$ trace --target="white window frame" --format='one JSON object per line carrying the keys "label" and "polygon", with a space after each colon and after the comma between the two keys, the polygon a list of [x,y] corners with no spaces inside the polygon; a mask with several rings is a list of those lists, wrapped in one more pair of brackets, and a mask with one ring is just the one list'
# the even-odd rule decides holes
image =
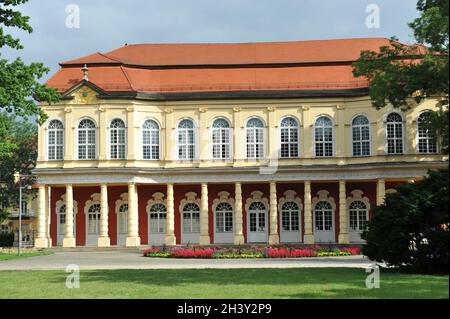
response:
{"label": "white window frame", "polygon": [[[112,160],[125,160],[127,156],[127,126],[124,120],[123,120],[119,118],[115,118],[110,121],[110,122],[108,126],[109,136],[108,140],[109,144],[109,159]],[[120,121],[123,123],[123,127],[119,128],[112,128],[111,126],[114,121]],[[113,144],[112,139],[113,131],[117,131],[117,142]],[[120,132],[123,132],[124,136],[124,142],[122,143],[119,142],[119,136]],[[119,156],[119,150],[120,146],[123,146],[124,152],[123,157]],[[113,146],[117,147],[117,156],[113,158]]]}
{"label": "white window frame", "polygon": [[[98,158],[98,131],[96,121],[95,122],[92,118],[86,117],[84,117],[79,120],[76,127],[76,149],[75,147],[76,156],[77,160],[86,161],[90,161],[97,160]],[[88,129],[82,129],[87,131],[90,130],[94,130],[95,134],[95,157],[91,159],[92,158],[80,158],[79,149],[80,144],[79,143],[79,134],[80,130],[79,126],[80,124],[83,120],[87,120],[92,121],[93,124],[94,122],[94,128]],[[85,146],[86,146],[90,145],[86,143]],[[86,135],[86,142],[87,140],[87,133]],[[86,150],[86,156],[87,154],[87,148]]]}
{"label": "white window frame", "polygon": [[[266,156],[266,126],[264,120],[258,117],[251,117],[246,120],[245,126],[245,150],[247,159],[258,160],[264,159]],[[254,119],[260,121],[263,127],[248,127],[248,123]],[[251,130],[253,131],[254,141],[250,143],[248,141],[249,131]],[[257,156],[256,149],[257,144],[261,146],[261,156]],[[256,141],[257,131],[261,133],[262,138],[261,142]],[[249,156],[249,146],[253,146],[254,156]]]}
{"label": "white window frame", "polygon": [[[405,126],[404,119],[403,115],[398,112],[392,111],[394,112],[389,112],[385,117],[385,154],[390,155],[400,155],[404,154],[405,150]],[[401,139],[397,137],[392,138],[388,138],[388,126],[393,124],[394,125],[398,124],[400,123],[402,126],[402,135]],[[389,152],[389,141],[391,140],[395,141],[397,140],[401,140],[402,146],[401,151],[399,154],[398,152],[392,153]],[[389,115],[394,114],[394,113],[400,116],[401,120],[400,122],[392,122],[388,122],[388,119]],[[394,127],[394,133],[395,131],[395,126]]]}
{"label": "white window frame", "polygon": [[[299,158],[300,156],[300,142],[301,138],[300,133],[300,123],[297,119],[296,117],[290,115],[282,118],[280,122],[279,129],[279,139],[280,147],[279,158],[285,159],[294,158]],[[282,124],[286,119],[291,119],[295,121],[296,125],[295,127],[291,126],[283,127]],[[296,129],[297,133],[297,143],[291,141],[291,131]],[[282,151],[282,146],[284,145],[290,145],[288,146],[289,152],[289,156],[283,156]],[[288,141],[283,143],[282,138],[282,131],[284,130],[288,130]],[[297,149],[297,155],[293,156],[291,153],[291,145],[295,145],[296,143]]]}
{"label": "white window frame", "polygon": [[[177,151],[176,149],[177,155],[177,159],[183,161],[192,161],[197,159],[198,158],[197,153],[197,143],[198,139],[197,134],[197,128],[196,124],[194,120],[190,118],[183,118],[178,122],[177,127]],[[184,121],[189,121],[193,124],[193,128],[179,128],[180,124]],[[186,143],[182,145],[180,143],[180,136],[181,130],[185,133]],[[186,153],[187,157],[180,157],[180,147],[183,147],[182,146],[186,147]],[[188,130],[192,130],[193,134],[193,143],[188,143],[188,135],[189,137]],[[188,150],[190,145],[193,145],[193,152],[192,157],[193,158],[189,157],[189,152]]]}
{"label": "white window frame", "polygon": [[[352,118],[350,128],[351,141],[352,155],[354,157],[366,157],[371,156],[372,152],[371,147],[372,149],[372,144],[371,140],[372,136],[371,131],[371,124],[369,118],[366,114],[357,114]],[[353,132],[353,128],[355,128],[355,127],[359,129],[360,136],[362,136],[361,132],[363,127],[364,127],[366,126],[368,127],[369,137],[367,140],[360,139],[359,141],[355,141]],[[368,124],[360,125],[354,125],[353,122],[354,122],[356,118],[360,117],[361,116],[367,118]],[[362,143],[366,143],[368,142],[369,144],[369,154],[362,154]],[[354,143],[358,143],[360,144],[361,154],[359,155],[355,155],[355,152]]]}
{"label": "white window frame", "polygon": [[[437,154],[439,151],[439,146],[436,139],[436,137],[434,141],[435,146],[435,150],[436,151],[432,152],[429,151],[431,143],[432,138],[428,135],[430,134],[427,129],[427,136],[425,137],[420,137],[420,117],[427,113],[432,112],[429,110],[425,110],[421,112],[417,118],[417,132],[416,136],[417,144],[416,152],[420,154]],[[420,147],[420,141],[425,139],[427,147],[426,146],[427,150],[426,152],[421,152]]]}
{"label": "white window frame", "polygon": [[[162,149],[161,145],[162,137],[161,125],[160,124],[156,119],[152,118],[145,118],[141,126],[141,152],[142,160],[149,161],[157,161],[161,159],[162,153]],[[152,132],[157,132],[158,134],[158,141],[156,145],[152,140],[150,144],[144,144],[144,132],[149,132],[150,135],[150,139],[152,139]],[[144,147],[146,146],[150,147],[150,152],[151,158],[145,158],[144,153]],[[157,128],[144,128],[144,125],[148,122],[153,122],[156,124]],[[153,154],[151,150],[153,147],[157,147],[158,151],[158,156],[155,158],[153,158]]]}
{"label": "white window frame", "polygon": [[[313,129],[313,135],[314,153],[314,157],[319,158],[330,158],[335,157],[336,148],[335,143],[336,136],[335,135],[335,125],[333,120],[330,116],[323,114],[318,116],[317,116],[314,122]],[[323,154],[325,154],[325,143],[330,143],[330,141],[325,141],[317,142],[316,139],[316,134],[317,122],[321,117],[325,117],[331,121],[331,130],[332,138],[331,142],[332,148],[332,154],[328,156],[322,155],[324,156],[321,156],[317,155],[316,150],[317,152],[317,146],[319,143],[324,145],[324,150]],[[319,127],[322,128],[322,132],[325,127]]]}
{"label": "white window frame", "polygon": [[[61,119],[57,118],[53,118],[55,119],[50,119],[48,122],[46,135],[47,149],[46,147],[47,155],[47,160],[52,161],[60,161],[64,160],[65,152],[65,128],[64,123]],[[56,143],[54,144],[50,144],[50,133],[52,130],[55,134],[55,141],[57,141],[57,138],[58,132],[62,134],[62,143],[60,144]],[[50,127],[51,123],[56,121],[59,122],[62,126],[62,128],[55,129],[51,128]],[[57,149],[58,147],[62,147],[62,158],[57,158],[56,153],[57,155]],[[55,151],[55,158],[50,158],[50,147],[54,147],[55,148],[54,153]]]}
{"label": "white window frame", "polygon": [[[211,132],[210,136],[211,146],[211,158],[214,160],[230,160],[232,157],[233,148],[232,147],[232,143],[233,137],[231,133],[232,133],[232,128],[229,120],[227,119],[222,117],[218,117],[213,120],[211,126]],[[224,121],[227,123],[228,127],[224,128],[225,127],[216,128],[214,127],[214,123],[220,120]],[[215,143],[213,139],[213,137],[215,133],[215,131],[219,131],[220,141]],[[219,157],[215,156],[214,150],[214,146],[219,146],[221,151],[220,151],[220,155]],[[224,158],[221,154],[222,154],[222,148],[228,146],[228,153]],[[228,143],[224,142],[222,138],[222,133],[224,132],[227,134],[228,138]]]}

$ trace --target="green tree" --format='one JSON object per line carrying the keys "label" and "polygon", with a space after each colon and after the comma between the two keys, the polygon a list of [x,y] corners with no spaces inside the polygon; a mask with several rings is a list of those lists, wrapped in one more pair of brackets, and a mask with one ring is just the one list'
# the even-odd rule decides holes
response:
{"label": "green tree", "polygon": [[417,45],[410,46],[399,43],[395,37],[392,38],[389,46],[380,47],[379,52],[367,51],[361,52],[360,58],[353,64],[353,74],[357,77],[363,76],[369,80],[369,92],[373,106],[379,109],[389,104],[396,108],[407,110],[413,107],[427,97],[437,97],[439,101],[438,110],[433,112],[428,124],[435,133],[443,152],[448,153],[449,149],[448,122],[449,90],[449,63],[448,59],[449,41],[449,0],[418,0],[417,7],[421,15],[408,25],[413,29]]}
{"label": "green tree", "polygon": [[[49,72],[49,69],[45,67],[42,63],[32,63],[27,65],[20,57],[11,62],[6,59],[2,59],[0,54],[0,111],[5,110],[9,113],[13,113],[26,119],[31,116],[36,116],[40,125],[46,120],[47,116],[43,110],[37,105],[36,101],[43,101],[51,104],[59,101],[59,95],[57,91],[39,82],[43,75]],[[17,6],[25,3],[29,0],[0,0],[0,48],[7,47],[18,50],[24,49],[19,39],[14,37],[6,32],[6,28],[14,28],[32,33],[33,29],[29,23],[30,17],[22,15],[19,11],[13,9]],[[8,150],[10,146],[0,146],[0,150],[4,149]]]}
{"label": "green tree", "polygon": [[427,177],[415,183],[408,183],[400,184],[394,189],[398,192],[387,194],[384,204],[375,208],[373,217],[368,224],[368,229],[363,232],[362,237],[366,242],[362,250],[363,254],[378,262],[385,262],[391,266],[415,272],[432,273],[436,272],[443,273],[449,273],[449,196],[448,189],[449,183],[448,168],[429,172]]}

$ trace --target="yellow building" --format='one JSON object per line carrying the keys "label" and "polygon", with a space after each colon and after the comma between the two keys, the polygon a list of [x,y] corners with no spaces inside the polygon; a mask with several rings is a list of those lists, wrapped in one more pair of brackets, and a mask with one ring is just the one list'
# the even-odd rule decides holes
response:
{"label": "yellow building", "polygon": [[62,101],[56,105],[41,105],[50,118],[39,129],[39,151],[36,172],[39,178],[37,247],[61,245],[66,247],[123,245],[130,246],[187,243],[211,244],[270,243],[361,243],[360,234],[374,207],[382,202],[386,191],[400,182],[412,181],[426,174],[427,170],[447,166],[448,158],[439,153],[439,147],[422,123],[427,111],[437,108],[438,99],[429,99],[406,112],[388,107],[378,111],[370,104],[367,80],[353,78],[351,63],[357,59],[361,50],[375,50],[389,42],[386,38],[317,41],[228,44],[154,44],[128,45],[104,54],[97,53],[61,64],[61,68],[48,82],[62,94]]}

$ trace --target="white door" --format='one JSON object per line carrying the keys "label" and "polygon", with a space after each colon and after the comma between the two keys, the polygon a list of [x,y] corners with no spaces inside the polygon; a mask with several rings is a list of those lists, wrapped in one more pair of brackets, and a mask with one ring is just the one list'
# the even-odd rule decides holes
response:
{"label": "white door", "polygon": [[326,201],[320,201],[315,205],[314,212],[314,227],[315,231],[314,235],[316,243],[324,243],[335,242],[334,211],[330,203]]}
{"label": "white door", "polygon": [[301,241],[300,212],[298,204],[294,202],[290,201],[283,204],[281,211],[280,218],[280,241],[284,243],[297,243]]}
{"label": "white door", "polygon": [[120,206],[117,216],[117,246],[125,246],[126,244],[126,240],[128,233],[128,204],[126,203]]}
{"label": "white door", "polygon": [[[62,205],[57,213],[57,244],[58,246],[62,246],[65,235],[66,219],[66,205]],[[76,218],[74,213],[73,227],[74,231],[74,237],[76,233]]]}
{"label": "white door", "polygon": [[215,230],[214,237],[214,243],[233,243],[233,207],[228,203],[222,202],[217,205],[215,209],[214,216],[214,226],[215,224],[214,232]]}
{"label": "white door", "polygon": [[100,226],[100,204],[95,204],[91,205],[86,216],[86,246],[97,246],[98,242]]}
{"label": "white door", "polygon": [[166,227],[166,208],[164,204],[160,203],[154,203],[151,207],[148,213],[148,224],[149,222],[148,228],[149,234],[148,232],[149,244],[152,245],[164,245],[165,241]]}
{"label": "white door", "polygon": [[366,227],[368,219],[368,211],[367,207],[365,203],[361,201],[353,201],[349,206],[349,241],[356,243],[361,243],[365,241],[361,238],[361,233]]}
{"label": "white door", "polygon": [[200,229],[200,210],[199,206],[195,203],[187,203],[183,208],[181,216],[182,229],[181,240],[181,244],[190,244],[194,243],[197,244],[199,243]]}
{"label": "white door", "polygon": [[254,202],[250,204],[249,209],[247,216],[247,225],[248,235],[247,242],[252,243],[264,243],[268,241],[267,216],[267,210],[264,204],[260,202]]}

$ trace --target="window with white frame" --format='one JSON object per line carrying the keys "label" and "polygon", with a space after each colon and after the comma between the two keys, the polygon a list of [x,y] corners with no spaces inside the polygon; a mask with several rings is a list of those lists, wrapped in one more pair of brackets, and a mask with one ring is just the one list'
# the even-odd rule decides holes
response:
{"label": "window with white frame", "polygon": [[120,235],[121,234],[127,234],[128,232],[128,205],[126,202],[119,207],[118,213],[118,217],[117,215],[118,221],[119,227],[118,227]]}
{"label": "window with white frame", "polygon": [[212,129],[212,151],[213,159],[229,159],[231,152],[231,131],[229,123],[225,119],[217,119],[213,122]]}
{"label": "window with white frame", "polygon": [[126,138],[126,131],[125,124],[122,120],[118,119],[114,119],[110,125],[110,159],[125,159],[126,155],[126,148],[125,144]]}
{"label": "window with white frame", "polygon": [[150,233],[153,234],[164,234],[166,231],[166,207],[164,204],[160,203],[156,203],[151,206],[149,214],[150,220]]}
{"label": "window with white frame", "polygon": [[184,119],[179,123],[178,128],[178,158],[181,160],[191,160],[195,158],[195,129],[193,121],[188,119]]}
{"label": "window with white frame", "polygon": [[333,209],[330,203],[326,201],[319,201],[315,206],[314,210],[315,218],[315,229],[319,231],[328,231],[333,230],[333,219],[332,215],[333,213]]}
{"label": "window with white frame", "polygon": [[100,210],[100,204],[93,204],[89,207],[88,212],[88,234],[92,235],[95,234],[99,234],[100,222],[100,215],[101,217]]}
{"label": "window with white frame", "polygon": [[78,128],[78,159],[96,159],[96,128],[95,124],[92,120],[84,119],[79,122]]}
{"label": "window with white frame", "polygon": [[66,215],[66,205],[62,205],[59,210],[58,214],[59,224],[59,233],[60,235],[64,235],[65,233]]}
{"label": "window with white frame", "polygon": [[63,148],[64,150],[64,128],[62,122],[58,120],[52,120],[48,126],[48,160],[63,160],[64,153]]}
{"label": "window with white frame", "polygon": [[142,128],[143,150],[143,160],[158,160],[160,157],[160,130],[159,126],[157,122],[149,119],[145,121]]}
{"label": "window with white frame", "polygon": [[253,202],[250,204],[248,209],[250,225],[250,231],[253,232],[259,231],[260,232],[264,232],[266,228],[266,209],[265,205],[261,202],[257,201],[258,202]]}
{"label": "window with white frame", "polygon": [[418,118],[418,147],[419,153],[437,153],[437,145],[435,135],[432,131],[430,125],[430,117],[431,113],[428,111],[420,114]]}
{"label": "window with white frame", "polygon": [[321,116],[316,120],[314,125],[315,145],[315,157],[333,157],[333,125],[332,120],[325,116]]}
{"label": "window with white frame", "polygon": [[295,119],[291,117],[287,117],[282,120],[280,129],[281,147],[280,153],[281,158],[294,158],[299,156],[299,130],[298,123]]}
{"label": "window with white frame", "polygon": [[195,203],[187,203],[183,208],[182,215],[183,213],[183,233],[199,233],[200,231],[200,210],[199,206]]}
{"label": "window with white frame", "polygon": [[232,206],[228,203],[226,203],[222,202],[217,205],[215,209],[216,219],[216,232],[220,233],[231,232],[233,231],[233,210]]}
{"label": "window with white frame", "polygon": [[352,142],[353,156],[370,156],[370,125],[369,121],[366,116],[362,115],[358,115],[353,119],[352,124]]}
{"label": "window with white frame", "polygon": [[8,234],[10,233],[10,229],[9,225],[5,224],[2,224],[0,228],[0,234]]}
{"label": "window with white frame", "polygon": [[246,136],[247,154],[247,158],[252,159],[260,159],[264,157],[264,125],[262,121],[257,118],[252,118],[247,122],[246,129]]}
{"label": "window with white frame", "polygon": [[387,154],[403,154],[403,123],[401,115],[397,113],[393,112],[388,115],[386,119],[386,132]]}
{"label": "window with white frame", "polygon": [[299,229],[299,206],[294,202],[290,201],[283,204],[281,212],[282,230],[285,231],[298,231]]}
{"label": "window with white frame", "polygon": [[358,201],[353,201],[349,206],[349,218],[350,230],[355,231],[363,231],[366,227],[368,220],[368,211],[367,207],[365,203],[357,200]]}

